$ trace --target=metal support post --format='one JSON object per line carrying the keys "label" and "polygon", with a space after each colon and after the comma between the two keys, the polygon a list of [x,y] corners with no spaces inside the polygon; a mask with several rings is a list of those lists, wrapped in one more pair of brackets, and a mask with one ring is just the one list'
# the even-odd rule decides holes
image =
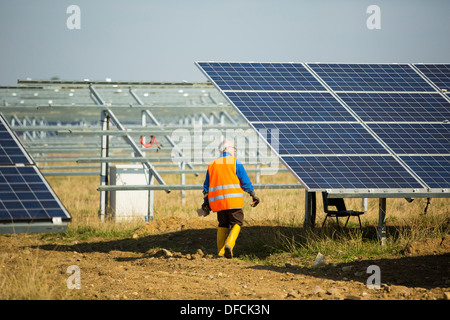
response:
{"label": "metal support post", "polygon": [[[149,190],[148,193],[148,208],[147,221],[152,221],[154,217],[154,190]],[[154,176],[150,170],[149,171],[149,185],[154,185]]]}
{"label": "metal support post", "polygon": [[[182,205],[185,205],[186,201],[185,196],[186,198],[186,192],[185,190],[181,190],[181,199]],[[181,185],[185,185],[186,183],[186,177],[185,173],[181,173],[180,176],[180,183]],[[183,160],[179,165],[180,169],[183,170],[185,169],[185,163]]]}
{"label": "metal support post", "polygon": [[304,228],[306,229],[310,229],[314,228],[316,215],[316,193],[314,192],[309,192],[305,190],[305,209]]}
{"label": "metal support post", "polygon": [[[36,126],[36,118],[33,118],[31,121],[31,126]],[[33,129],[32,134],[33,139],[35,139],[37,137],[36,130],[35,132]]]}
{"label": "metal support post", "polygon": [[386,198],[379,198],[379,214],[378,235],[378,239],[383,247],[386,243]]}
{"label": "metal support post", "polygon": [[[141,116],[141,125],[144,129],[146,126],[146,116],[144,111],[142,111]],[[144,135],[142,142],[145,144],[146,142],[146,138]],[[130,92],[132,92],[131,90],[130,88]],[[145,155],[145,152],[144,153]]]}
{"label": "metal support post", "polygon": [[361,209],[361,211],[366,212],[368,211],[368,198],[362,198]]}
{"label": "metal support post", "polygon": [[[102,223],[105,219],[106,212],[108,200],[108,191],[100,191],[100,211],[99,213]],[[100,171],[100,185],[105,186],[103,185],[108,185],[108,163],[102,161]],[[104,158],[108,157],[109,153],[109,136],[104,134],[101,138],[101,157]],[[110,118],[107,112],[101,112],[101,118],[102,130],[105,131],[109,130],[109,124]]]}

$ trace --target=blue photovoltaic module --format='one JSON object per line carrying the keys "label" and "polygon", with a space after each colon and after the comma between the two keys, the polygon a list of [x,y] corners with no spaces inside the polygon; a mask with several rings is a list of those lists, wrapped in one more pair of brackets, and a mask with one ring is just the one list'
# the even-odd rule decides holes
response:
{"label": "blue photovoltaic module", "polygon": [[0,223],[2,227],[14,223],[23,223],[52,222],[56,219],[59,221],[70,221],[71,217],[52,189],[38,169],[21,144],[12,132],[3,116],[0,116],[0,215]]}
{"label": "blue photovoltaic module", "polygon": [[441,123],[375,123],[368,126],[397,154],[450,154],[450,123],[445,124]]}
{"label": "blue photovoltaic module", "polygon": [[428,83],[407,64],[321,64],[307,64],[335,91],[391,91],[432,92],[436,90]]}
{"label": "blue photovoltaic module", "polygon": [[445,89],[448,93],[450,90],[450,64],[415,64],[416,67],[432,82],[440,89]]}
{"label": "blue photovoltaic module", "polygon": [[431,188],[441,188],[450,189],[450,156],[401,156],[401,159],[405,161],[407,165],[423,179],[427,184]]}
{"label": "blue photovoltaic module", "polygon": [[[343,154],[351,155],[354,154],[388,154],[385,148],[366,130],[358,123],[262,123],[256,122],[252,124],[258,131],[267,130],[267,139],[270,145],[278,144],[278,152],[280,156],[300,154],[307,155],[312,154],[319,155],[326,154],[330,155]],[[274,141],[274,137],[278,137],[277,141]],[[276,131],[276,135],[271,133]]]}
{"label": "blue photovoltaic module", "polygon": [[225,94],[229,99],[250,122],[259,121],[355,121],[355,119],[330,93],[312,92],[253,92],[226,92]]}
{"label": "blue photovoltaic module", "polygon": [[15,163],[32,164],[32,161],[24,149],[2,117],[0,117],[0,164],[13,164]]}
{"label": "blue photovoltaic module", "polygon": [[375,121],[412,122],[418,122],[422,121],[429,122],[442,122],[450,119],[450,102],[438,93],[378,93],[362,92],[356,93],[350,92],[338,93],[338,95],[364,122]]}
{"label": "blue photovoltaic module", "polygon": [[212,81],[224,91],[229,90],[237,91],[242,90],[284,91],[307,90],[326,90],[305,68],[302,64],[296,63],[232,63],[199,62],[199,65],[208,75]]}
{"label": "blue photovoltaic module", "polygon": [[60,218],[63,222],[71,219],[71,217],[58,199],[51,188],[39,172],[35,166],[0,166],[0,222],[27,222],[50,221],[54,218]]}
{"label": "blue photovoltaic module", "polygon": [[283,160],[294,173],[299,178],[307,185],[309,189],[362,189],[366,188],[373,189],[398,189],[421,188],[421,186],[414,177],[412,177],[392,156],[329,156],[327,157],[283,156]]}

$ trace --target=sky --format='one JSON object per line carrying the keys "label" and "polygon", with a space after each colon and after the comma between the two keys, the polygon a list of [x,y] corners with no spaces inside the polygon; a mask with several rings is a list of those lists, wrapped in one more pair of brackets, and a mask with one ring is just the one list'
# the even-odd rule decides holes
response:
{"label": "sky", "polygon": [[[108,0],[0,0],[0,85],[15,85],[19,79],[45,80],[55,77],[65,80],[81,80],[86,79],[102,81],[109,77],[112,81],[206,81],[205,77],[195,65],[195,61],[316,62],[354,62],[369,63],[384,62],[411,63],[450,62],[450,0],[307,0]],[[74,4],[79,8],[79,13],[67,9]],[[366,12],[371,5],[376,5],[379,10]],[[72,28],[78,24],[80,28]]]}

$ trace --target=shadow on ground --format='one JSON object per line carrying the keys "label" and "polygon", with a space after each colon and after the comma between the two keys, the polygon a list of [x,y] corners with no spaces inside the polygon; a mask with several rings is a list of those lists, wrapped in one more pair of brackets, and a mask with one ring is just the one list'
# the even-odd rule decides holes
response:
{"label": "shadow on ground", "polygon": [[369,266],[375,266],[379,267],[381,284],[392,285],[399,285],[409,287],[419,287],[429,289],[438,287],[443,288],[449,287],[448,278],[450,267],[450,253],[439,255],[431,255],[385,259],[364,260],[360,262],[329,264],[323,267],[315,269],[307,267],[291,266],[293,267],[278,267],[263,265],[257,265],[249,267],[255,269],[264,269],[284,273],[289,272],[295,275],[306,275],[338,281],[347,280],[357,281],[362,283],[366,283],[368,278],[373,274],[373,269],[368,269]]}
{"label": "shadow on ground", "polygon": [[[283,273],[289,272],[295,275],[308,275],[316,277],[337,280],[346,279],[365,283],[370,274],[366,272],[370,265],[377,265],[381,271],[381,282],[390,285],[401,285],[411,287],[421,287],[429,289],[436,287],[449,287],[448,278],[450,274],[450,252],[441,253],[439,254],[428,254],[413,256],[396,256],[392,258],[355,261],[347,263],[328,264],[320,268],[311,268],[311,264],[303,265],[274,266],[273,264],[254,264],[248,268],[263,269]],[[185,255],[195,254],[200,248],[204,253],[214,255],[216,251],[216,228],[206,228],[204,229],[190,229],[160,234],[144,235],[137,238],[80,242],[68,245],[54,244],[40,245],[39,249],[85,253],[95,252],[106,253],[113,251],[133,252],[129,258],[123,257],[119,259],[132,260],[145,259],[145,253],[153,249],[162,248]],[[281,248],[294,242],[298,245],[306,242],[309,237],[326,237],[341,231],[331,228],[317,228],[311,233],[306,232],[303,228],[280,226],[244,226],[238,239],[235,251],[237,256],[253,256],[263,260],[279,252],[286,252],[287,248]],[[362,236],[365,240],[377,240],[376,228],[364,228]],[[388,227],[388,235],[394,237],[402,231],[397,227]],[[137,255],[133,253],[141,253],[142,255]],[[310,255],[315,256],[316,252]]]}

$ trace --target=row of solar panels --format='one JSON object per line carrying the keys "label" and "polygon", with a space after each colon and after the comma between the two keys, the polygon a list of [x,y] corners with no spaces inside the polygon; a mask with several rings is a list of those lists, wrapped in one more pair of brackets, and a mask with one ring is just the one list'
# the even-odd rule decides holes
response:
{"label": "row of solar panels", "polygon": [[[199,62],[198,64],[211,80],[223,91],[251,90],[276,91],[328,91],[323,82],[334,91],[388,91],[411,92],[435,92],[434,84],[439,88],[445,89],[449,88],[448,70],[450,65],[446,64],[336,64],[310,63],[306,64],[300,63],[256,63],[224,62]],[[319,80],[310,70],[317,74],[320,78]],[[430,81],[424,78],[422,74],[426,76]]]}
{"label": "row of solar panels", "polygon": [[450,64],[356,64],[197,62],[197,65],[230,102],[267,141],[285,164],[308,190],[352,190],[362,193],[374,190],[396,190],[402,192],[440,192],[447,197],[450,184],[450,99],[447,91],[450,87]]}

